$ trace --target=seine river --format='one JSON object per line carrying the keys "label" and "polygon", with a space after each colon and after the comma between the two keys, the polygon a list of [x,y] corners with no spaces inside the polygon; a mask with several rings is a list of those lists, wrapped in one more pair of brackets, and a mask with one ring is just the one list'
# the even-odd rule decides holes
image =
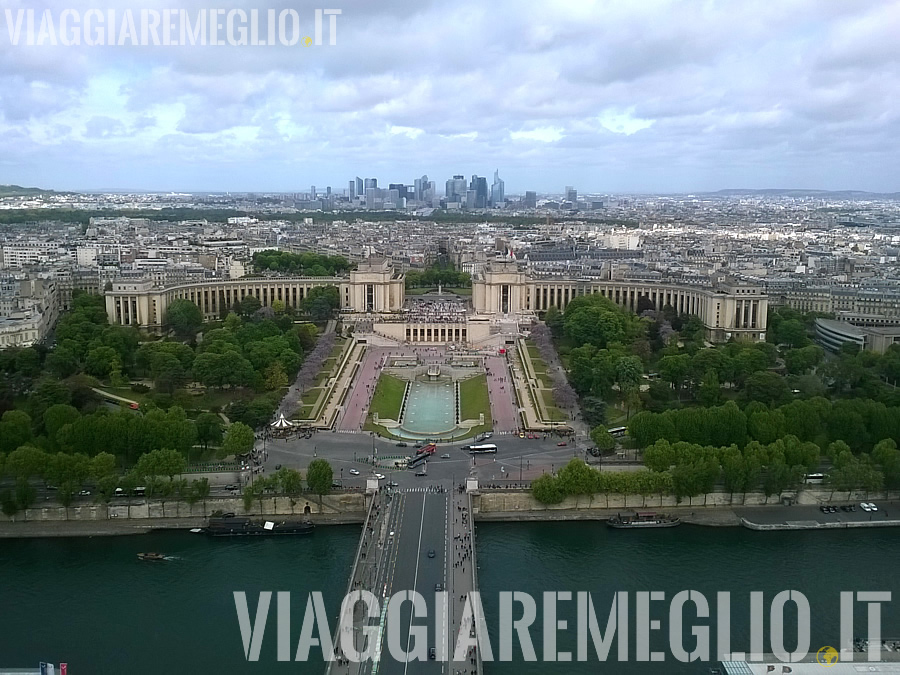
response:
{"label": "seine river", "polygon": [[[320,527],[313,536],[272,540],[214,540],[180,531],[137,536],[72,539],[0,540],[0,668],[34,666],[40,661],[68,662],[71,675],[114,673],[322,673],[321,665],[276,663],[275,625],[267,628],[260,663],[245,663],[232,591],[247,591],[253,616],[258,591],[293,591],[291,638],[296,645],[308,591],[321,590],[333,623],[346,582],[359,531],[356,526]],[[634,604],[636,591],[664,591],[667,599],[680,590],[700,590],[713,604],[717,591],[731,591],[732,649],[749,649],[749,592],[764,591],[767,622],[770,599],[781,590],[803,591],[812,606],[812,649],[838,642],[839,591],[892,591],[895,604],[900,601],[900,533],[893,529],[828,532],[759,533],[737,528],[682,527],[655,531],[612,531],[597,523],[489,523],[477,526],[480,583],[492,642],[497,643],[498,592],[515,590],[532,593],[538,601],[538,623],[532,631],[539,659],[542,648],[540,621],[543,591],[591,591],[602,631],[605,627],[613,592],[630,593],[630,661],[635,655]],[[486,664],[487,675],[575,674],[599,672],[596,663],[525,663],[516,648],[514,662]],[[664,664],[612,662],[599,669],[605,673],[705,674],[706,664],[679,664],[669,656]],[[668,651],[668,602],[654,604],[651,617],[660,619],[663,631],[653,634],[650,647]],[[900,611],[884,606],[883,634],[900,636]],[[176,558],[164,563],[144,563],[135,558],[139,551],[162,551]],[[714,625],[710,619],[694,619],[687,605],[686,649],[691,650],[690,625]],[[575,650],[574,630],[558,633],[558,650]],[[574,602],[560,604],[559,617],[575,626]],[[864,634],[864,610],[858,610],[856,633]],[[793,616],[788,603],[787,624]]]}

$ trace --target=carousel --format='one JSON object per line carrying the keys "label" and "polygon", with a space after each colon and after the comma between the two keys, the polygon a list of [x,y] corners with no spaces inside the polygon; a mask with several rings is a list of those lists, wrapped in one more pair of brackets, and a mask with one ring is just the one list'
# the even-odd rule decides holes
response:
{"label": "carousel", "polygon": [[285,418],[284,414],[282,412],[278,419],[270,425],[270,435],[277,438],[285,438],[291,435],[294,431],[294,424]]}

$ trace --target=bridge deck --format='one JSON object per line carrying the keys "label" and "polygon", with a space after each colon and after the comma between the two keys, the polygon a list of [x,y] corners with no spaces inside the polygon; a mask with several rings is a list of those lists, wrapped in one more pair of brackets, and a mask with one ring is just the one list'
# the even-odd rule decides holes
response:
{"label": "bridge deck", "polygon": [[[453,661],[461,621],[466,621],[462,636],[469,636],[471,618],[465,619],[469,593],[476,589],[474,550],[474,533],[469,495],[450,488],[450,484],[388,493],[380,491],[363,532],[350,584],[351,589],[372,591],[382,604],[380,617],[367,620],[367,625],[381,628],[373,658],[362,662],[335,661],[329,664],[327,675],[362,675],[457,674],[471,675],[482,671],[478,649],[464,650],[460,661]],[[387,611],[385,601],[397,592],[414,590],[424,597],[427,605],[427,618],[416,617],[413,621],[411,602],[403,602],[399,612]],[[355,649],[364,651],[363,618],[358,613],[352,626]],[[423,643],[416,640],[420,625],[427,627]],[[428,653],[432,647],[437,651],[433,660]],[[399,652],[412,652],[403,658]]]}

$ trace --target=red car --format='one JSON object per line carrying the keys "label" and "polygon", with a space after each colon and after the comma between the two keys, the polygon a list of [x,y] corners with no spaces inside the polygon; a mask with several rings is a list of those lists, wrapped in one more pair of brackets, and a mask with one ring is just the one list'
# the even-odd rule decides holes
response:
{"label": "red car", "polygon": [[132,403],[129,405],[130,409],[136,410],[139,409],[139,404],[137,403]]}
{"label": "red car", "polygon": [[559,442],[557,444],[558,447],[563,447],[567,446],[567,442],[563,441]]}

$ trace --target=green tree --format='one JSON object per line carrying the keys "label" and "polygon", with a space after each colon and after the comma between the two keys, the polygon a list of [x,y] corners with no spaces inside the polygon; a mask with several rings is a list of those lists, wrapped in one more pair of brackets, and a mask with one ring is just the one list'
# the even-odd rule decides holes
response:
{"label": "green tree", "polygon": [[252,428],[240,422],[235,422],[228,427],[222,447],[222,451],[225,456],[244,454],[250,451],[254,446],[255,440],[255,436]]}
{"label": "green tree", "polygon": [[748,400],[762,402],[770,406],[775,406],[785,402],[789,397],[789,390],[784,378],[776,373],[765,371],[755,373],[749,376],[745,382],[744,393]]}
{"label": "green tree", "polygon": [[168,449],[157,449],[141,456],[133,469],[135,475],[141,477],[168,476],[171,482],[174,475],[183,473],[186,467],[185,456],[176,450]]}
{"label": "green tree", "polygon": [[117,353],[112,347],[101,346],[90,350],[86,356],[85,365],[85,371],[90,374],[100,378],[106,378],[114,368],[121,367],[121,363]]}
{"label": "green tree", "polygon": [[220,417],[214,413],[206,412],[199,415],[196,420],[197,438],[204,448],[208,448],[210,444],[217,445],[221,443],[223,438],[222,427],[222,421]]}
{"label": "green tree", "polygon": [[58,431],[67,424],[72,424],[80,418],[80,414],[77,409],[70,405],[64,404],[56,404],[49,407],[44,413],[43,417],[44,427],[50,439],[54,439]]}
{"label": "green tree", "polygon": [[312,492],[319,495],[327,494],[331,489],[333,478],[333,473],[331,465],[325,459],[314,459],[309,465],[307,472],[307,484]]}
{"label": "green tree", "polygon": [[288,386],[289,380],[280,362],[275,362],[266,370],[265,383],[266,389],[270,390],[279,390]]}
{"label": "green tree", "polygon": [[10,453],[26,443],[32,438],[32,420],[30,416],[24,412],[16,410],[9,410],[4,412],[0,421],[0,451]]}
{"label": "green tree", "polygon": [[539,502],[543,504],[557,504],[563,501],[565,494],[560,485],[558,479],[554,476],[547,474],[538,477],[531,482],[531,488],[534,498]]}
{"label": "green tree", "polygon": [[554,337],[558,339],[562,337],[564,332],[564,319],[563,315],[555,305],[551,305],[546,311],[544,317],[544,321],[549,328]]}
{"label": "green tree", "polygon": [[605,426],[595,426],[590,433],[590,437],[597,449],[604,453],[612,450],[616,447],[616,440],[608,431]]}
{"label": "green tree", "polygon": [[186,339],[194,337],[201,327],[203,323],[203,316],[199,307],[192,301],[185,299],[175,299],[167,306],[165,317],[165,323],[172,328],[177,336],[182,339]]}
{"label": "green tree", "polygon": [[660,376],[666,381],[672,384],[677,393],[681,390],[690,370],[691,364],[691,357],[685,353],[681,355],[667,356],[660,359],[658,366]]}
{"label": "green tree", "polygon": [[252,315],[260,309],[262,305],[259,299],[252,295],[245,295],[240,302],[240,314],[245,317]]}
{"label": "green tree", "polygon": [[337,286],[318,286],[312,288],[302,302],[301,307],[304,312],[315,321],[323,321],[332,318],[334,314],[340,307],[340,294]]}
{"label": "green tree", "polygon": [[62,346],[58,346],[46,357],[46,365],[48,370],[55,376],[60,379],[65,379],[77,372],[78,368],[78,360],[76,355],[72,349]]}
{"label": "green tree", "polygon": [[721,400],[721,388],[718,375],[715,370],[710,369],[703,378],[698,391],[698,400],[704,407],[712,407],[719,404]]}
{"label": "green tree", "polygon": [[34,447],[26,445],[19,448],[8,454],[6,462],[6,469],[7,473],[20,480],[27,481],[30,477],[41,476],[49,469],[49,457],[44,451]]}

